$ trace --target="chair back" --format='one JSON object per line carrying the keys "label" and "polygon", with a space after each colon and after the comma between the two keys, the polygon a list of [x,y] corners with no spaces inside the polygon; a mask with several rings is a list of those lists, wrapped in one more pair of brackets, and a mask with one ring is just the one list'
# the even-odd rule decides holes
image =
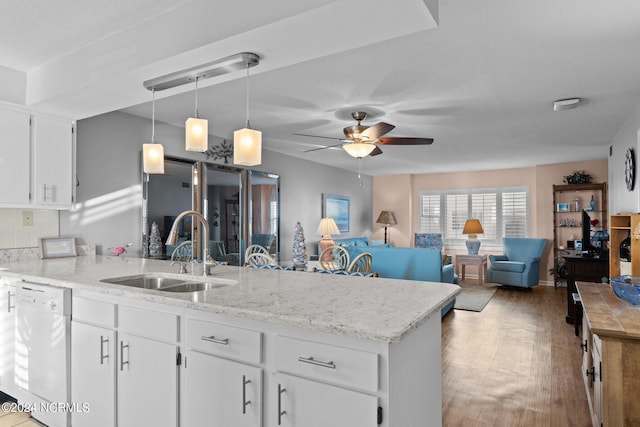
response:
{"label": "chair back", "polygon": [[341,270],[329,270],[315,269],[315,268],[311,271],[319,273],[337,275],[351,276],[364,277],[378,277],[378,274],[375,272],[371,272],[367,273],[363,272],[357,272]]}
{"label": "chair back", "polygon": [[173,251],[171,255],[171,261],[190,262],[193,256],[193,246],[192,241],[188,240],[178,245]]}
{"label": "chair back", "polygon": [[436,249],[442,251],[443,249],[443,241],[441,233],[415,233],[414,238],[414,247],[419,248]]}
{"label": "chair back", "polygon": [[372,261],[372,255],[367,252],[357,255],[348,267],[347,271],[352,272],[366,273],[370,273],[371,269]]}
{"label": "chair back", "polygon": [[268,255],[261,253],[252,253],[246,258],[244,266],[256,266],[260,265],[271,266],[277,266],[277,263]]}
{"label": "chair back", "polygon": [[546,239],[536,238],[523,238],[505,237],[503,240],[503,245],[504,253],[509,260],[523,262],[530,258],[538,258],[542,256],[546,245]]}
{"label": "chair back", "polygon": [[348,251],[344,247],[340,246],[331,246],[322,251],[322,253],[319,259],[319,264],[322,270],[347,270],[350,264],[350,257]]}
{"label": "chair back", "polygon": [[260,253],[268,256],[269,254],[268,250],[264,247],[260,245],[256,244],[249,245],[246,249],[244,255],[246,261],[250,255],[254,253]]}

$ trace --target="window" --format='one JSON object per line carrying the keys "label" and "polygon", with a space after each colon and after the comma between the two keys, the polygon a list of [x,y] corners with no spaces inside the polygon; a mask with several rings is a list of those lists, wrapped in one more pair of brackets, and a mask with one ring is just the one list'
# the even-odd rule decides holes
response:
{"label": "window", "polygon": [[276,235],[278,232],[277,225],[278,227],[278,202],[275,200],[271,200],[270,203],[270,234],[272,234]]}
{"label": "window", "polygon": [[478,218],[483,226],[484,233],[478,236],[483,243],[483,247],[502,247],[502,237],[528,237],[528,192],[526,187],[505,187],[501,188],[493,188],[458,190],[424,191],[419,194],[419,233],[441,233],[447,248],[464,248],[468,236],[461,234],[465,223],[468,218]]}

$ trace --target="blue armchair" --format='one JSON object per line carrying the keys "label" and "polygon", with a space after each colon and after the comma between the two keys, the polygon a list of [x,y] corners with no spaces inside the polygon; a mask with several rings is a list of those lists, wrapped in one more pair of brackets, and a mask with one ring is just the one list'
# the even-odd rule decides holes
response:
{"label": "blue armchair", "polygon": [[503,238],[503,243],[504,255],[489,255],[490,265],[487,270],[487,281],[495,283],[519,287],[529,288],[539,284],[539,273],[540,261],[546,245],[546,239],[534,238]]}

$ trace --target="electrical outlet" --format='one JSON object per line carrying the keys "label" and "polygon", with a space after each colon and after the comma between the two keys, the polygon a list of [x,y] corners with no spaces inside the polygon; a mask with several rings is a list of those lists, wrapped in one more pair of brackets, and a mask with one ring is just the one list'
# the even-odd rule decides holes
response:
{"label": "electrical outlet", "polygon": [[33,211],[25,211],[27,210],[23,211],[22,210],[23,226],[34,226]]}

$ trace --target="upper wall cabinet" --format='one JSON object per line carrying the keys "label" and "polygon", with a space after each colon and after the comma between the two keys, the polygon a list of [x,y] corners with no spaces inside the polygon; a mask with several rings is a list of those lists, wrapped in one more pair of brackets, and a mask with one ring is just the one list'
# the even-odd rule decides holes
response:
{"label": "upper wall cabinet", "polygon": [[61,209],[71,208],[73,201],[74,187],[73,183],[74,159],[73,123],[70,121],[6,109],[0,109],[0,177],[2,184],[0,188],[0,207],[31,207]]}

